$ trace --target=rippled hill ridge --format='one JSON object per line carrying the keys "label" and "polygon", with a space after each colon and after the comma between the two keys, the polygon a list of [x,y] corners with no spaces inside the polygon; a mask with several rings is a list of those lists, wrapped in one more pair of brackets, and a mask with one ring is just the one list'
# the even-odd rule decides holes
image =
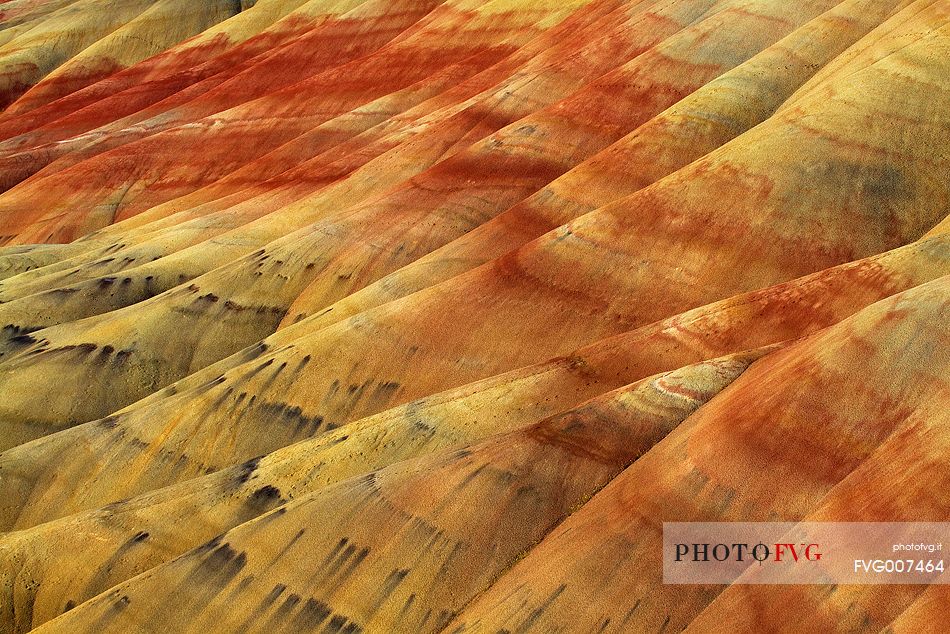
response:
{"label": "rippled hill ridge", "polygon": [[950,521],[950,0],[0,0],[0,634],[132,632],[508,633],[667,632],[942,632],[950,609],[949,585],[664,585],[661,528],[669,521]]}

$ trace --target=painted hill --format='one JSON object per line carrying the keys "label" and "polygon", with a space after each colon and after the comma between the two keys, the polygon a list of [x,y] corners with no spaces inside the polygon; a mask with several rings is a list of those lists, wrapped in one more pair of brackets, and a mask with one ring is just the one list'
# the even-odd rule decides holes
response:
{"label": "painted hill", "polygon": [[[525,632],[752,631],[937,631],[950,596],[941,586],[663,586],[659,529],[663,521],[950,521],[946,497],[950,392],[950,2],[940,0],[283,0],[182,2],[178,0],[9,0],[0,3],[0,341],[0,631]],[[786,620],[761,621],[782,604]],[[809,441],[778,444],[775,434]]]}

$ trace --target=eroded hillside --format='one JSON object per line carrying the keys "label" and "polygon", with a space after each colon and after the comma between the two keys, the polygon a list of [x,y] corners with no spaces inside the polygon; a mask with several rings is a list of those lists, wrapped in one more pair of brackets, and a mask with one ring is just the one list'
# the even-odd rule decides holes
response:
{"label": "eroded hillside", "polygon": [[660,542],[663,521],[950,521],[950,238],[950,0],[7,0],[0,3],[0,450],[0,632],[465,632],[938,631],[950,602],[945,586],[664,586]]}

